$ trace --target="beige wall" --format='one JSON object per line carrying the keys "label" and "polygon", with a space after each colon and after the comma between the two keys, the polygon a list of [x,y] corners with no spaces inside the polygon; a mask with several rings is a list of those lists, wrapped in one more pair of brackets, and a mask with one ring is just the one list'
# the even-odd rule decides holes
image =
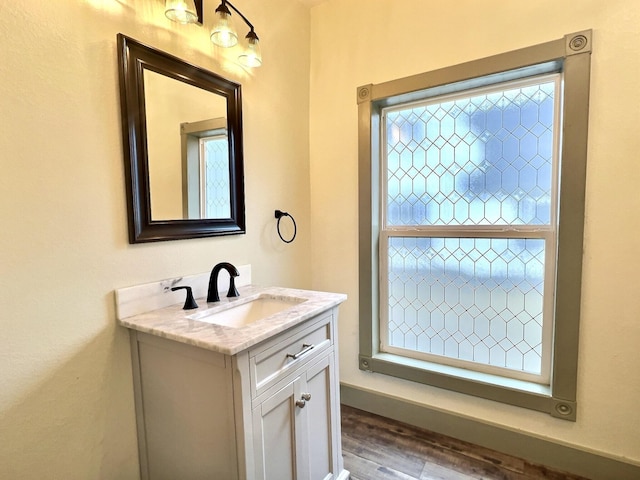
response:
{"label": "beige wall", "polygon": [[[175,25],[164,17],[162,0],[33,0],[0,4],[0,307],[0,479],[137,479],[138,472],[129,345],[126,331],[116,326],[113,289],[170,277],[207,271],[218,261],[227,260],[239,265],[252,263],[254,283],[310,287],[310,234],[308,182],[309,10],[296,0],[242,1],[236,3],[251,20],[263,43],[264,67],[245,72],[215,49],[208,39],[208,28]],[[121,32],[242,84],[244,99],[247,235],[135,245],[128,244],[115,36]],[[290,211],[298,221],[299,235],[290,246],[279,241],[275,231],[274,209]],[[208,25],[218,2],[207,0]]]}
{"label": "beige wall", "polygon": [[[342,306],[340,327],[341,381],[347,384],[392,395],[432,407],[640,464],[640,416],[637,409],[640,402],[640,284],[638,246],[640,234],[640,183],[638,119],[640,115],[640,3],[636,0],[539,0],[531,3],[506,0],[457,0],[453,2],[428,2],[421,0],[329,0],[311,10],[311,109],[310,113],[311,179],[313,274],[313,288],[346,292],[350,299]],[[356,87],[370,83],[379,83],[563,37],[566,33],[593,28],[594,46],[592,74],[582,314],[578,390],[578,421],[574,423],[556,419],[547,415],[358,370],[357,125]]]}

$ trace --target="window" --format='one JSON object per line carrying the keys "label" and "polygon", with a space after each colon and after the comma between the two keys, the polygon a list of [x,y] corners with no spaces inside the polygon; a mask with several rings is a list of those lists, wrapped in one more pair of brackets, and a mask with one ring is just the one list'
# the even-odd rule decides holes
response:
{"label": "window", "polygon": [[215,118],[206,120],[193,122],[185,122],[180,125],[181,133],[182,164],[183,176],[187,179],[183,183],[183,205],[185,218],[192,219],[225,219],[231,217],[231,205],[229,145],[227,131],[227,122],[225,118]]}
{"label": "window", "polygon": [[575,384],[579,312],[590,49],[590,32],[579,32],[561,40],[417,76],[359,88],[360,142],[361,368],[544,411],[561,418],[575,419]]}
{"label": "window", "polygon": [[381,351],[544,383],[549,379],[556,230],[558,156],[557,151],[560,73],[432,98],[421,102],[382,109],[381,196],[381,224],[379,246],[381,278],[380,311]]}
{"label": "window", "polygon": [[225,131],[221,134],[203,137],[199,138],[201,179],[200,186],[200,200],[201,218],[230,218],[231,214],[230,203],[231,194],[230,189],[229,166],[228,139]]}

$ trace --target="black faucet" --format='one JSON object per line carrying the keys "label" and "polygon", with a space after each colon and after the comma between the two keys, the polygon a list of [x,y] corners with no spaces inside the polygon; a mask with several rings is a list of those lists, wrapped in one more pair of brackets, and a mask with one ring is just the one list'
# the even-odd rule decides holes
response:
{"label": "black faucet", "polygon": [[236,267],[227,262],[217,263],[212,270],[210,277],[207,298],[207,302],[219,302],[218,285],[218,277],[220,270],[225,269],[227,270],[230,276],[229,283],[229,289],[226,297],[238,297],[239,294],[235,286],[235,277],[239,276],[239,273]]}

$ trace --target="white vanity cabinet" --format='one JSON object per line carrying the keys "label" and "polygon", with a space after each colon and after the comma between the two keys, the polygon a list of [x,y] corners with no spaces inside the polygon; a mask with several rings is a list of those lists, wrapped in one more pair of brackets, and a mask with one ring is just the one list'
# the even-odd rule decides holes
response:
{"label": "white vanity cabinet", "polygon": [[344,469],[341,451],[338,382],[336,373],[337,359],[336,330],[337,305],[240,352],[228,355],[131,329],[131,338],[141,474],[143,479],[286,480],[346,480],[350,475]]}
{"label": "white vanity cabinet", "polygon": [[[315,479],[327,479],[338,478],[342,463],[338,461],[336,452],[340,452],[339,422],[337,401],[334,338],[332,315],[328,314],[312,325],[282,341],[276,339],[250,356],[249,361],[253,375],[252,386],[256,386],[252,405],[253,433],[257,478],[272,480]],[[303,365],[292,371],[291,367],[298,361],[304,361]],[[282,358],[290,359],[283,364]]]}

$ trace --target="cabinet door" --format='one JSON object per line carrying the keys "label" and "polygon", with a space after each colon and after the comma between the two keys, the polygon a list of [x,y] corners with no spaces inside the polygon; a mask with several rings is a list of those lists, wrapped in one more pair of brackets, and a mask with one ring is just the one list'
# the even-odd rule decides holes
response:
{"label": "cabinet door", "polygon": [[338,421],[334,395],[335,389],[334,364],[333,355],[326,355],[317,362],[311,365],[283,388],[278,389],[255,408],[253,414],[254,435],[256,460],[256,478],[262,480],[325,480],[337,478],[338,466],[337,458],[340,454]]}
{"label": "cabinet door", "polygon": [[304,429],[300,434],[306,435],[308,448],[306,454],[307,459],[306,474],[298,478],[307,478],[311,480],[322,480],[336,478],[337,468],[336,455],[340,453],[335,442],[341,440],[336,437],[340,434],[336,430],[336,416],[334,403],[334,365],[333,356],[327,356],[309,368],[306,373],[306,385],[302,388],[309,399],[306,403],[304,409],[306,424]]}
{"label": "cabinet door", "polygon": [[255,464],[256,478],[262,480],[302,480],[305,476],[302,470],[306,448],[306,439],[299,436],[304,411],[296,404],[296,399],[300,399],[304,382],[300,376],[279,390],[278,390],[255,408],[253,412]]}

